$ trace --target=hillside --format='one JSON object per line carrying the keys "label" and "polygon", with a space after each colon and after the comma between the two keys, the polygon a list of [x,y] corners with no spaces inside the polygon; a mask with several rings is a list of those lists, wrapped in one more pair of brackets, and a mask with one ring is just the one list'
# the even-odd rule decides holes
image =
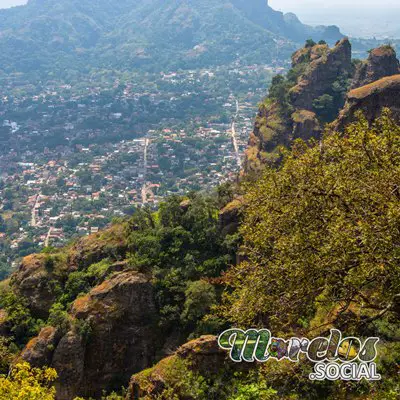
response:
{"label": "hillside", "polygon": [[[260,105],[254,129],[249,141],[249,146],[246,152],[245,169],[246,174],[256,173],[267,164],[271,165],[280,161],[280,146],[290,146],[295,139],[320,139],[325,127],[336,120],[340,111],[340,118],[335,124],[343,129],[352,121],[357,110],[364,110],[372,122],[381,112],[383,108],[388,107],[398,114],[398,107],[396,79],[383,79],[400,74],[400,65],[393,47],[385,45],[370,51],[369,57],[363,61],[352,59],[352,48],[349,40],[345,37],[331,48],[324,42],[317,43],[310,41],[292,55],[292,67],[286,77],[279,76],[274,78],[268,95]],[[369,96],[369,104],[367,109],[367,102],[363,95]],[[388,82],[392,83],[392,89]]]}
{"label": "hillside", "polygon": [[240,55],[240,59],[246,62],[270,62],[276,58],[285,59],[293,47],[293,41],[300,42],[310,37],[317,39],[336,40],[342,36],[337,27],[324,27],[312,28],[303,24],[293,15],[285,15],[270,8],[265,0],[244,1],[240,0],[225,1],[213,0],[192,1],[188,0],[122,0],[117,3],[107,0],[90,1],[64,0],[29,0],[28,5],[0,11],[0,63],[5,72],[51,71],[60,73],[65,66],[88,72],[92,67],[139,68],[154,70],[197,67],[222,64],[233,61]]}
{"label": "hillside", "polygon": [[[0,289],[0,370],[6,374],[11,366],[24,360],[34,367],[52,367],[59,373],[55,385],[58,400],[73,400],[76,396],[101,399],[103,394],[129,387],[126,400],[236,400],[240,399],[331,400],[350,398],[357,400],[398,399],[399,322],[400,318],[398,245],[400,238],[400,199],[398,185],[400,167],[399,84],[398,63],[394,50],[388,46],[373,50],[367,61],[352,63],[350,41],[343,39],[331,48],[325,42],[310,42],[293,54],[293,68],[287,75],[275,77],[269,95],[261,104],[248,152],[247,167],[241,183],[221,185],[214,193],[192,193],[186,197],[171,196],[156,210],[141,208],[130,219],[117,222],[104,231],[80,239],[62,249],[46,248],[40,253],[26,257],[9,281],[2,282]],[[326,336],[333,327],[352,337],[379,337],[377,368],[385,379],[376,382],[312,381],[307,378],[313,365],[303,359],[300,363],[270,361],[264,364],[235,364],[217,347],[216,336],[231,326],[262,327],[288,338]],[[0,390],[6,390],[12,375],[0,381]]]}

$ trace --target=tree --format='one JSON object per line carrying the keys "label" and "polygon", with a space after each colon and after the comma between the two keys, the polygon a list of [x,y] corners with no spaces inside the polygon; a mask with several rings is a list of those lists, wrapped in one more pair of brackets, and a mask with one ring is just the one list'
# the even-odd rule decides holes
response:
{"label": "tree", "polygon": [[195,323],[199,321],[209,312],[211,307],[215,304],[217,299],[214,286],[207,282],[202,280],[189,283],[185,293],[186,298],[183,312],[181,316],[182,320],[191,323]]}
{"label": "tree", "polygon": [[296,142],[292,150],[285,155],[285,160],[280,170],[268,169],[258,182],[250,186],[246,199],[245,221],[242,228],[247,260],[229,272],[226,280],[233,290],[226,298],[225,312],[233,322],[248,326],[260,323],[275,329],[299,328],[313,324],[332,324],[360,329],[386,317],[398,323],[400,315],[400,268],[398,246],[400,242],[400,191],[399,187],[400,169],[400,126],[396,125],[386,112],[371,128],[365,118],[348,127],[345,133],[329,132],[320,144],[309,148],[302,142]]}
{"label": "tree", "polygon": [[9,377],[0,377],[0,400],[7,400],[11,399],[20,400],[55,400],[55,388],[51,385],[57,377],[57,373],[54,369],[48,368],[38,369],[40,368],[33,368],[27,363],[26,362],[15,365],[12,369]]}
{"label": "tree", "polygon": [[336,116],[337,115],[337,111],[335,107],[334,100],[333,96],[332,96],[328,94],[324,94],[313,101],[313,107],[316,113],[325,121],[329,121],[333,120]]}
{"label": "tree", "polygon": [[308,39],[306,42],[305,46],[306,48],[313,47],[317,44],[316,43],[313,39]]}

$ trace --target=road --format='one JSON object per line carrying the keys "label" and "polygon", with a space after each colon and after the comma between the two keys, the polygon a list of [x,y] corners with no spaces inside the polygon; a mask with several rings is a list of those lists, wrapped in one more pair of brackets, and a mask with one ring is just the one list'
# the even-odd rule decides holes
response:
{"label": "road", "polygon": [[40,194],[37,194],[35,200],[35,202],[32,209],[31,218],[31,225],[32,227],[36,227],[37,223],[36,218],[36,214],[35,210],[39,200]]}
{"label": "road", "polygon": [[44,245],[45,247],[49,247],[50,242],[50,238],[52,231],[52,227],[49,227],[49,228],[45,241]]}
{"label": "road", "polygon": [[144,170],[144,183],[141,190],[142,205],[148,204],[147,203],[149,189],[149,185],[147,181],[146,180],[147,176],[148,156],[148,147],[150,143],[150,139],[146,138],[145,137],[144,154],[144,160],[143,164]]}
{"label": "road", "polygon": [[236,124],[239,114],[239,101],[235,98],[236,104],[236,113],[233,119],[231,128],[231,132],[232,142],[237,162],[239,168],[241,168],[242,164],[242,163],[239,152],[239,147],[237,142],[236,127],[235,129]]}

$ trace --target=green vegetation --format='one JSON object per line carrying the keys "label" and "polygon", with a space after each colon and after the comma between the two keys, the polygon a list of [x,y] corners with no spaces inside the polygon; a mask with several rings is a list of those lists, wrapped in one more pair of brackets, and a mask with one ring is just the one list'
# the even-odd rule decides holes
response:
{"label": "green vegetation", "polygon": [[[291,46],[290,41],[301,41],[311,35],[317,38],[339,39],[340,35],[338,28],[312,28],[297,21],[295,25],[285,19],[283,15],[269,7],[266,2],[255,2],[251,4],[238,0],[230,0],[225,7],[215,0],[204,0],[193,3],[190,8],[171,0],[137,1],[122,0],[116,5],[104,0],[97,2],[95,7],[91,2],[73,0],[66,2],[48,1],[44,2],[34,1],[23,7],[0,11],[0,50],[1,72],[8,73],[17,71],[39,76],[44,72],[51,77],[63,76],[71,81],[80,72],[89,73],[95,68],[107,66],[119,70],[134,68],[151,71],[186,69],[225,64],[234,61],[238,52],[247,63],[267,63],[276,57],[277,45],[273,38],[287,38],[284,46],[280,41],[279,56],[283,60]],[[133,26],[138,29],[126,29]]]}
{"label": "green vegetation", "polygon": [[38,369],[40,368],[31,368],[28,363],[22,363],[14,366],[11,371],[10,375],[8,377],[0,376],[0,400],[7,400],[13,399],[24,400],[55,400],[55,389],[52,385],[57,377],[57,373],[54,369],[48,368]]}
{"label": "green vegetation", "polygon": [[[180,326],[187,335],[193,332],[206,333],[210,331],[217,332],[219,327],[214,326],[216,321],[212,321],[209,325],[201,320],[215,303],[217,297],[214,286],[201,279],[217,277],[233,263],[236,249],[235,238],[224,237],[218,226],[218,213],[220,200],[199,194],[195,194],[185,200],[180,197],[172,197],[162,204],[157,214],[145,209],[137,212],[130,221],[129,247],[130,251],[129,266],[142,272],[151,272],[154,276],[160,310],[162,316],[161,325],[167,329]],[[200,323],[201,332],[197,329]]]}
{"label": "green vegetation", "polygon": [[[390,113],[386,112],[371,128],[364,118],[347,128],[345,135],[335,132],[328,132],[320,145],[308,147],[303,141],[296,141],[292,150],[285,153],[283,164],[279,169],[267,169],[258,182],[249,185],[246,200],[247,206],[241,231],[248,259],[228,272],[226,281],[232,290],[225,292],[225,300],[221,313],[240,326],[267,326],[275,332],[284,332],[288,337],[295,332],[322,333],[333,326],[355,336],[376,336],[382,339],[378,364],[386,379],[374,388],[386,393],[399,392],[395,380],[399,356],[398,338],[399,310],[399,263],[397,245],[399,239],[400,197],[397,192],[397,183],[400,170],[400,127],[391,119]],[[372,386],[360,383],[348,390],[354,394],[372,391]],[[311,395],[300,398],[321,398]]]}

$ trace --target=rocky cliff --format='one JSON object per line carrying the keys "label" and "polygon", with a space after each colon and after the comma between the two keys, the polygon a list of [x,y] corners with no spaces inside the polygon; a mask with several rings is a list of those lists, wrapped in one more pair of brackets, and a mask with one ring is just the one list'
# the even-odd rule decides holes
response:
{"label": "rocky cliff", "polygon": [[147,277],[134,271],[119,272],[90,291],[88,295],[78,298],[73,304],[69,316],[70,320],[69,329],[63,332],[53,327],[43,328],[38,336],[30,341],[20,356],[34,366],[51,366],[57,370],[59,378],[56,384],[58,400],[69,400],[79,396],[99,398],[105,388],[117,390],[127,382],[132,374],[144,369],[153,363],[160,344],[157,333],[157,316],[152,285]]}
{"label": "rocky cliff", "polygon": [[251,135],[244,165],[244,172],[248,174],[256,173],[267,163],[274,163],[279,161],[279,146],[289,146],[293,140],[299,138],[305,140],[320,137],[324,123],[333,120],[344,103],[344,94],[347,90],[353,71],[351,56],[351,46],[349,40],[345,38],[340,41],[331,49],[325,42],[316,43],[308,42],[305,47],[295,52],[292,57],[292,68],[286,77],[281,76],[274,78],[269,94],[259,109],[253,133]]}
{"label": "rocky cliff", "polygon": [[346,105],[340,113],[338,119],[334,124],[335,128],[342,131],[349,123],[353,122],[357,113],[362,112],[371,124],[379,116],[384,108],[390,109],[393,117],[396,121],[400,121],[400,75],[395,75],[386,77],[369,84],[353,90],[348,93]]}
{"label": "rocky cliff", "polygon": [[[326,45],[317,45],[309,49],[309,56],[310,62],[305,71],[299,78],[297,83],[290,91],[291,102],[295,108],[314,111],[315,107],[314,103],[317,98],[331,92],[334,83],[343,77],[346,79],[352,75],[351,49],[351,45],[348,39],[342,39],[333,49],[328,49]],[[292,67],[296,67],[297,64],[294,62]]]}
{"label": "rocky cliff", "polygon": [[340,40],[333,49],[323,42],[316,44],[309,41],[305,47],[295,52],[292,57],[292,68],[285,77],[274,78],[269,94],[259,109],[253,132],[250,137],[244,165],[244,173],[248,176],[258,172],[266,164],[273,164],[280,161],[279,146],[290,146],[293,140],[299,138],[307,141],[312,138],[319,139],[327,123],[333,123],[339,130],[352,120],[357,109],[364,111],[370,121],[376,118],[384,107],[388,107],[397,115],[399,107],[397,77],[400,66],[395,50],[389,44],[372,50],[366,61],[351,61],[351,44],[347,38]]}
{"label": "rocky cliff", "polygon": [[368,59],[360,63],[357,67],[353,83],[352,84],[352,89],[367,85],[387,76],[395,75],[400,73],[400,64],[395,51],[392,46],[383,46],[378,48],[371,50]]}
{"label": "rocky cliff", "polygon": [[[33,366],[50,366],[56,369],[58,376],[56,384],[58,400],[70,400],[78,396],[100,398],[104,390],[118,390],[129,381],[131,375],[152,365],[163,344],[158,335],[158,322],[159,318],[151,277],[129,269],[125,257],[127,249],[126,225],[119,224],[97,234],[83,238],[61,252],[43,253],[26,257],[10,280],[11,290],[17,298],[22,300],[30,319],[51,321],[53,326],[44,327],[39,334],[27,343],[18,358],[27,361]],[[11,322],[3,309],[5,334],[9,336]]]}

